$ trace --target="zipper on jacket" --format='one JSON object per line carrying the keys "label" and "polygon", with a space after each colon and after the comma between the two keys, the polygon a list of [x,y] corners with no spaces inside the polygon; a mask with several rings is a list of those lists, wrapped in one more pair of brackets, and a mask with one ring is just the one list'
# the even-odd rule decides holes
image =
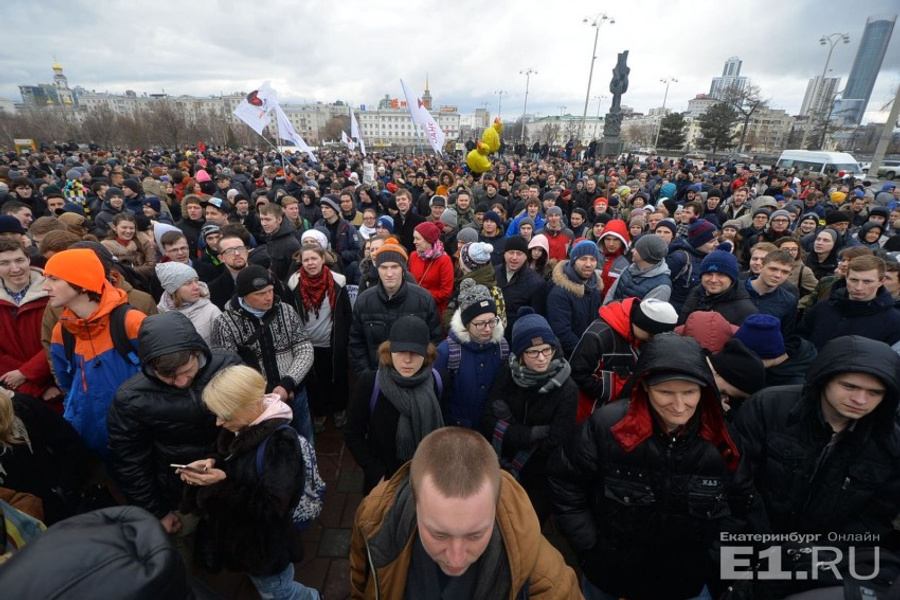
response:
{"label": "zipper on jacket", "polygon": [[375,596],[375,600],[380,600],[380,592],[377,573],[371,553],[368,539],[365,534],[364,530],[360,529],[363,534],[363,538],[366,549],[367,559],[374,582]]}

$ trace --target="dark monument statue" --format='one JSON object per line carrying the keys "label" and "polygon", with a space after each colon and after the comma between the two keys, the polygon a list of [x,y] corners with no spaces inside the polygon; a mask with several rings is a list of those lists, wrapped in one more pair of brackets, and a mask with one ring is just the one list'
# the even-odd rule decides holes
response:
{"label": "dark monument statue", "polygon": [[620,137],[622,120],[623,116],[621,110],[621,98],[628,88],[628,76],[631,69],[626,65],[629,50],[618,54],[617,64],[612,72],[613,76],[609,88],[613,95],[610,109],[605,118],[602,145],[602,156],[611,156],[621,154],[622,144]]}

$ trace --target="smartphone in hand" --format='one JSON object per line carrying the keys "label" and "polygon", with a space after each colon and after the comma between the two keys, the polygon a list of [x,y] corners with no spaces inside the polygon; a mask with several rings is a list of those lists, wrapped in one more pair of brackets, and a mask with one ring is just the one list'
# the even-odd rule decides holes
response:
{"label": "smartphone in hand", "polygon": [[178,469],[190,472],[195,473],[201,474],[207,472],[205,471],[188,465],[178,464],[170,464],[170,468]]}

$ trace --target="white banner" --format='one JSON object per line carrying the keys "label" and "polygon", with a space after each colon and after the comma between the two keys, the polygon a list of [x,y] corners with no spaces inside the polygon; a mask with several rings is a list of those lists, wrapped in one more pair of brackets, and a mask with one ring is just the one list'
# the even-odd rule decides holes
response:
{"label": "white banner", "polygon": [[358,143],[361,153],[365,156],[367,155],[364,140],[361,134],[357,120],[354,113],[351,109],[350,113],[351,123],[351,130],[350,135],[354,142]]}
{"label": "white banner", "polygon": [[233,114],[244,122],[260,135],[262,135],[265,128],[271,121],[270,113],[277,105],[277,93],[270,86],[268,80],[261,85],[259,89],[252,92],[238,105]]}
{"label": "white banner", "polygon": [[313,150],[309,147],[305,141],[296,131],[293,127],[288,118],[281,108],[276,104],[275,109],[276,121],[280,138],[289,141],[307,154],[313,162],[318,162]]}
{"label": "white banner", "polygon": [[414,97],[410,95],[402,79],[401,84],[410,114],[414,124],[421,126],[425,136],[433,150],[437,154],[441,156],[445,139],[445,135],[419,97]]}

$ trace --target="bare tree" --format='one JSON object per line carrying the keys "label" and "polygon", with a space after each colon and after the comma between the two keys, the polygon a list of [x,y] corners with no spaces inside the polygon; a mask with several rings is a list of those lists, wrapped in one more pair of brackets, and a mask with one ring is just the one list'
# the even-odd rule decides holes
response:
{"label": "bare tree", "polygon": [[180,140],[188,128],[188,121],[183,107],[180,103],[167,99],[161,99],[151,103],[144,113],[143,117],[149,127],[150,138],[155,142],[174,148],[178,146]]}
{"label": "bare tree", "polygon": [[88,140],[94,141],[100,144],[105,148],[110,148],[112,145],[112,141],[116,128],[117,114],[106,105],[103,105],[89,110],[82,123],[82,134]]}
{"label": "bare tree", "polygon": [[539,137],[540,140],[551,146],[555,143],[560,131],[560,125],[557,123],[546,123],[541,130]]}
{"label": "bare tree", "polygon": [[767,105],[768,100],[762,98],[760,86],[748,82],[745,86],[734,85],[725,90],[721,98],[722,102],[734,110],[738,117],[738,121],[742,122],[742,128],[737,150],[742,153],[747,135],[750,121],[756,112]]}
{"label": "bare tree", "polygon": [[348,115],[335,115],[324,124],[321,135],[323,140],[340,141],[342,131],[349,133],[350,125],[350,120]]}

